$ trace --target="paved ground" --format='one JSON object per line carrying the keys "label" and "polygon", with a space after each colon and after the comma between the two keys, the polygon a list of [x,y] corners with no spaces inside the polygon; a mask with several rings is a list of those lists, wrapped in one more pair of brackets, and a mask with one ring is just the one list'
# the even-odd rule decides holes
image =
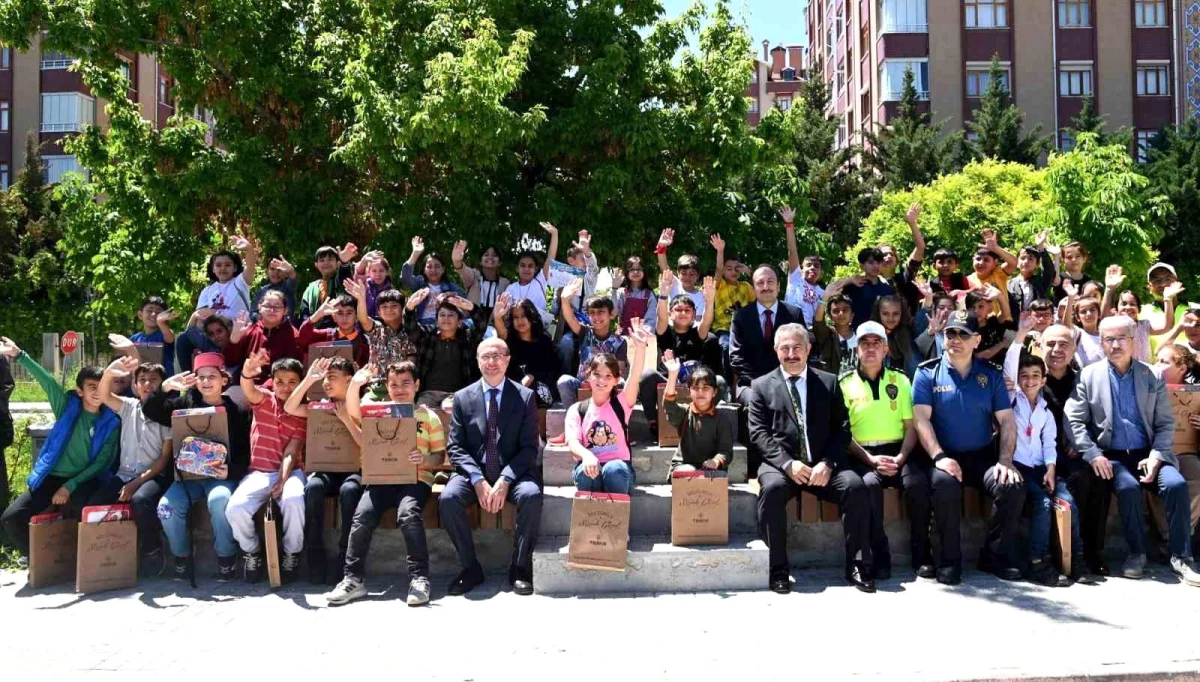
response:
{"label": "paved ground", "polygon": [[1112,578],[1103,584],[1059,589],[1004,583],[989,576],[970,575],[966,584],[950,589],[903,575],[875,595],[863,595],[840,583],[838,571],[797,572],[797,591],[787,597],[766,593],[658,595],[621,598],[523,598],[501,590],[499,577],[468,598],[444,597],[444,580],[435,581],[435,601],[425,609],[406,608],[403,582],[375,579],[370,599],[331,610],[308,585],[275,592],[261,586],[221,586],[208,579],[196,591],[162,580],[146,581],[138,589],[84,597],[61,590],[30,590],[19,573],[0,573],[0,679],[78,679],[85,673],[125,680],[209,677],[218,670],[236,680],[271,674],[272,679],[309,679],[360,670],[375,678],[452,680],[787,679],[943,679],[1086,677],[1200,679],[1200,639],[1197,634],[1200,590],[1183,586],[1161,566],[1140,583]]}

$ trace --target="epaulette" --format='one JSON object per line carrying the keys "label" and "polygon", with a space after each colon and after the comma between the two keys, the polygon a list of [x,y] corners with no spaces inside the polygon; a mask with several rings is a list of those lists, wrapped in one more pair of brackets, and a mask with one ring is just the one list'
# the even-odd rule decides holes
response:
{"label": "epaulette", "polygon": [[918,364],[918,368],[923,368],[928,369],[936,367],[941,361],[941,357],[937,357],[925,361]]}
{"label": "epaulette", "polygon": [[854,367],[849,369],[845,369],[840,372],[838,376],[838,382],[840,383],[846,378],[856,374],[857,371]]}

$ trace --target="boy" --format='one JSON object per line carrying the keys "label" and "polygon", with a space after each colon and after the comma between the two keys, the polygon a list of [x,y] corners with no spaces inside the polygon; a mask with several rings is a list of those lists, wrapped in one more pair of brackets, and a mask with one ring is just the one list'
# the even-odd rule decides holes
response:
{"label": "boy", "polygon": [[690,403],[677,403],[677,385],[681,364],[670,350],[663,353],[663,363],[668,372],[668,376],[663,398],[666,417],[677,429],[681,436],[681,440],[672,458],[670,471],[726,470],[733,459],[733,440],[732,427],[729,420],[721,418],[716,409],[718,388],[715,374],[709,368],[701,366],[692,372],[687,381]]}
{"label": "boy", "polygon": [[600,353],[612,353],[624,366],[628,363],[626,340],[613,332],[613,318],[615,307],[611,298],[605,294],[587,298],[586,309],[590,324],[586,328],[576,318],[572,301],[583,285],[581,278],[564,287],[561,296],[564,321],[575,336],[581,339],[578,369],[574,375],[565,374],[558,379],[557,384],[563,405],[568,408],[577,401],[578,390],[584,381],[587,362],[594,355]]}
{"label": "boy", "polygon": [[991,315],[993,301],[1004,296],[994,285],[983,288],[972,289],[966,296],[966,308],[973,316],[970,323],[973,330],[981,336],[974,356],[981,359],[990,360],[1007,347],[1006,330],[1007,319]]}
{"label": "boy", "polygon": [[[374,531],[384,510],[395,507],[399,526],[405,538],[410,584],[406,602],[410,607],[428,603],[430,594],[429,561],[424,522],[424,508],[429,498],[434,480],[433,468],[445,461],[446,440],[440,417],[428,406],[416,406],[414,413],[417,423],[417,446],[409,455],[409,461],[430,466],[419,470],[417,483],[402,485],[369,485],[354,513],[344,567],[344,578],[325,598],[330,605],[341,605],[366,595],[365,564]],[[386,371],[388,397],[393,403],[413,404],[420,387],[414,363],[403,361],[387,366]],[[362,412],[358,397],[361,389],[371,381],[375,368],[365,368],[354,375],[347,397],[347,411],[356,424],[355,428],[361,428]]]}
{"label": "boy", "polygon": [[[288,358],[301,359],[304,355],[298,341],[299,333],[288,321],[286,310],[287,301],[282,291],[272,290],[264,293],[258,304],[256,321],[252,322],[248,314],[242,313],[234,322],[228,345],[222,351],[228,365],[240,367],[246,358],[262,350],[266,350],[270,359],[276,361]],[[260,382],[266,377],[260,377]]]}
{"label": "boy", "polygon": [[926,247],[923,235],[918,225],[921,208],[919,202],[913,202],[906,213],[905,219],[910,228],[914,244],[914,248],[905,264],[900,264],[896,248],[890,244],[882,244],[878,247],[883,255],[881,276],[892,284],[907,306],[909,311],[917,311],[921,296],[914,280],[922,265]]}
{"label": "boy", "polygon": [[[725,243],[719,234],[713,234],[709,240],[716,251],[717,270],[715,276],[717,287],[714,301],[713,330],[722,349],[724,364],[728,366],[730,331],[733,315],[742,307],[755,301],[755,293],[751,283],[738,279],[748,270],[735,253],[725,251]],[[715,369],[725,370],[724,366]]]}
{"label": "boy", "polygon": [[[344,280],[352,278],[354,269],[351,261],[358,251],[357,245],[348,242],[340,251],[330,246],[321,246],[316,252],[314,266],[320,275],[319,279],[312,282],[307,286],[302,296],[300,307],[300,320],[306,320],[316,312],[319,307],[329,299],[344,293],[343,286]],[[332,326],[332,322],[327,320],[322,324],[323,328]]]}
{"label": "boy", "polygon": [[1084,272],[1091,256],[1082,242],[1072,241],[1061,247],[1060,252],[1062,267],[1060,274],[1060,283],[1055,288],[1052,300],[1059,302],[1068,296],[1065,284],[1069,283],[1073,285],[1077,291],[1083,292],[1084,286],[1092,281]]}
{"label": "boy", "polygon": [[[163,365],[141,364],[136,356],[125,356],[113,361],[105,370],[99,384],[100,395],[105,405],[120,416],[119,459],[116,475],[98,489],[88,501],[88,505],[107,505],[129,502],[138,531],[142,565],[159,574],[165,566],[156,511],[159,500],[171,484],[171,476],[165,469],[172,456],[172,430],[149,419],[143,412],[143,406],[167,378]],[[113,390],[116,379],[131,376],[134,397],[121,397]]]}
{"label": "boy", "polygon": [[[994,231],[985,229],[981,233],[985,243],[976,251],[973,261],[974,272],[966,278],[972,288],[983,288],[991,284],[1001,292],[1008,292],[1008,279],[1017,266],[1017,258],[999,246]],[[1000,316],[1003,307],[1007,307],[1006,297],[992,301],[992,313]],[[1004,261],[1003,265],[998,264],[999,258]]]}
{"label": "boy", "polygon": [[[296,342],[299,349],[307,357],[310,345],[318,342],[349,341],[352,347],[354,362],[361,367],[369,362],[370,348],[367,336],[360,331],[357,325],[357,300],[348,294],[342,294],[325,301],[299,328]],[[334,322],[334,328],[322,328],[322,323],[327,317],[331,317]]]}
{"label": "boy", "polygon": [[1046,249],[1047,234],[1044,230],[1037,235],[1034,246],[1025,246],[1020,250],[1017,260],[1017,274],[1009,280],[1007,290],[1010,297],[1010,306],[1016,308],[1012,312],[1017,315],[1029,309],[1034,301],[1045,298],[1053,291],[1053,287],[1059,282],[1053,259]]}
{"label": "boy", "polygon": [[1032,509],[1029,537],[1029,579],[1044,585],[1063,587],[1070,585],[1072,579],[1058,573],[1049,554],[1049,542],[1056,499],[1066,501],[1071,508],[1072,575],[1077,574],[1083,562],[1078,509],[1064,479],[1056,477],[1057,449],[1057,428],[1055,418],[1042,394],[1042,389],[1046,382],[1046,367],[1041,358],[1022,352],[1020,345],[1014,343],[1006,355],[1004,363],[1005,375],[1017,388],[1009,391],[1018,438],[1013,462],[1021,474]]}
{"label": "boy", "polygon": [[151,295],[144,298],[138,310],[137,317],[143,326],[142,330],[133,334],[129,339],[135,343],[161,343],[163,347],[163,366],[167,376],[174,374],[174,361],[175,335],[169,324],[178,316],[175,312],[167,310],[162,297]]}
{"label": "boy", "polygon": [[875,301],[881,297],[895,294],[895,288],[881,277],[884,254],[879,248],[869,247],[859,251],[857,258],[863,274],[848,278],[842,282],[842,292],[851,299],[853,315],[852,325],[858,325],[870,320]]}
{"label": "boy", "polygon": [[179,337],[179,341],[176,345],[176,358],[181,372],[192,372],[194,357],[200,353],[209,352],[223,353],[229,345],[233,326],[232,320],[209,309],[198,309],[189,318],[187,328]]}
{"label": "boy", "polygon": [[[265,293],[272,291],[279,291],[284,297],[286,306],[284,312],[285,316],[292,319],[296,318],[296,299],[298,274],[292,265],[282,256],[271,259],[268,270],[268,281],[256,291],[252,309],[258,311]],[[257,312],[254,317],[257,321]]]}
{"label": "boy", "polygon": [[[699,260],[697,256],[690,254],[683,254],[677,261],[676,272],[679,276],[672,278],[672,289],[668,291],[659,290],[659,295],[674,297],[680,295],[687,295],[692,301],[695,319],[702,319],[705,314],[707,304],[702,291],[697,285],[699,281]],[[673,242],[674,236],[674,229],[665,229],[661,234],[656,250],[660,274],[671,270],[666,251]]]}
{"label": "boy", "polygon": [[[409,338],[417,349],[419,380],[423,389],[417,402],[437,409],[457,391],[479,378],[478,362],[475,358],[476,350],[487,327],[484,309],[457,295],[445,294],[437,297],[437,325],[435,334],[417,323],[415,310],[429,295],[429,289],[422,289],[411,295],[405,306],[405,325]],[[464,318],[469,315],[473,324],[465,324]]]}
{"label": "boy", "polygon": [[[337,490],[341,521],[338,547],[339,551],[338,566],[344,563],[352,518],[362,496],[361,472],[349,473],[309,472],[304,489],[305,513],[304,533],[309,581],[313,584],[326,584],[327,570],[323,539],[325,499],[330,492]],[[339,418],[349,427],[351,421],[345,411],[345,402],[351,380],[357,369],[353,362],[340,357],[320,359],[312,363],[303,379],[286,400],[284,408],[288,414],[298,417],[308,417],[308,405],[303,402],[309,388],[318,381],[322,382],[327,399],[335,404]]]}
{"label": "boy", "polygon": [[[656,327],[658,349],[660,356],[669,350],[682,364],[681,374],[699,365],[714,367],[721,366],[721,346],[709,332],[713,314],[713,305],[707,305],[699,326],[695,325],[696,310],[689,295],[681,293],[670,298],[669,307],[667,297],[659,293]],[[657,366],[644,367],[639,383],[639,399],[642,403],[652,433],[657,439],[657,385],[666,380],[666,368],[660,361]],[[672,272],[668,269],[660,275],[660,292],[671,290],[676,283]],[[712,278],[706,278],[702,292],[710,304],[715,298],[715,283]],[[725,380],[718,376],[717,383],[720,393],[724,394],[728,388]]]}
{"label": "boy", "polygon": [[968,291],[971,287],[964,275],[958,271],[958,260],[956,252],[952,249],[942,248],[935,251],[932,259],[937,276],[929,285],[935,293],[945,293],[952,294],[956,291]]}
{"label": "boy", "polygon": [[[282,358],[271,364],[268,351],[261,349],[248,356],[242,367],[240,383],[253,415],[250,433],[250,465],[248,471],[231,496],[226,512],[234,537],[243,553],[245,581],[255,584],[262,579],[265,557],[253,518],[262,505],[278,497],[282,517],[283,537],[281,567],[281,580],[286,584],[293,581],[304,544],[305,512],[305,476],[298,465],[299,453],[306,437],[306,423],[304,418],[287,413],[284,406],[301,382],[304,373],[301,363],[293,358]],[[273,390],[262,388],[257,383],[263,368],[270,365]]]}
{"label": "boy", "polygon": [[102,373],[99,367],[85,366],[78,371],[75,391],[66,392],[54,377],[7,337],[0,337],[0,354],[10,359],[16,358],[19,365],[32,375],[46,394],[56,420],[28,476],[28,488],[11,503],[0,518],[7,537],[16,547],[20,555],[18,563],[22,568],[28,567],[30,519],[53,505],[66,507],[68,517],[77,517],[98,485],[109,478],[112,463],[116,455],[120,426],[120,417],[102,402],[99,386]]}

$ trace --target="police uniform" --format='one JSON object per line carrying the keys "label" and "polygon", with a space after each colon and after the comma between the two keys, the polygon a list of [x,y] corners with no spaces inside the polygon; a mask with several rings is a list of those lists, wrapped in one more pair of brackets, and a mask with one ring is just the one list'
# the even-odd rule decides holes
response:
{"label": "police uniform", "polygon": [[[932,407],[931,423],[944,456],[956,460],[962,471],[962,484],[953,476],[935,467],[931,472],[932,499],[940,543],[939,568],[961,567],[961,549],[959,529],[962,515],[962,486],[967,485],[985,492],[994,499],[988,522],[987,539],[980,559],[985,569],[1019,567],[1020,561],[1017,551],[1018,525],[1024,501],[1024,487],[1020,484],[1001,484],[993,467],[998,461],[997,439],[994,435],[994,414],[1011,408],[1002,371],[991,363],[975,358],[966,376],[959,375],[946,355],[920,364],[913,385],[913,404]],[[969,329],[965,313],[957,311],[947,323],[947,328]]]}
{"label": "police uniform", "polygon": [[[851,434],[855,442],[870,454],[878,456],[898,456],[905,434],[904,421],[913,419],[911,383],[902,371],[884,368],[875,381],[868,379],[860,369],[844,373],[839,381],[848,412]],[[890,552],[884,527],[883,490],[889,487],[901,487],[907,502],[911,524],[911,557],[914,568],[933,564],[928,533],[931,512],[930,491],[930,470],[932,466],[927,456],[917,446],[909,455],[898,475],[881,476],[867,463],[852,456],[851,467],[861,475],[867,488],[871,506],[871,522],[870,539],[876,569],[891,566]]]}

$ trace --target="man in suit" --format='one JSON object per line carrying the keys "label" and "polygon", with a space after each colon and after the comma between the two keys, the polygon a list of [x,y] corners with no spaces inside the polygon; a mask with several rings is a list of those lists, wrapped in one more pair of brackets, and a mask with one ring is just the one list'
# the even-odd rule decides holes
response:
{"label": "man in suit", "polygon": [[483,341],[477,349],[477,360],[483,379],[455,392],[447,451],[456,471],[439,497],[439,518],[454,544],[463,569],[448,589],[449,595],[463,595],[484,581],[484,572],[476,557],[467,507],[477,502],[483,511],[499,514],[507,502],[518,506],[509,580],[515,594],[532,595],[532,553],[540,522],[542,499],[540,475],[536,465],[539,444],[537,408],[533,391],[505,378],[510,353],[503,339],[494,338]]}
{"label": "man in suit", "polygon": [[875,592],[875,583],[871,576],[870,503],[864,480],[847,465],[846,450],[848,440],[847,411],[835,376],[806,366],[810,348],[808,331],[801,323],[788,323],[775,330],[773,345],[781,367],[753,381],[749,420],[750,437],[761,452],[764,460],[758,469],[759,495],[757,514],[759,534],[767,542],[770,553],[769,588],[782,594],[790,592],[790,566],[787,553],[787,502],[803,491],[839,505],[846,538],[846,580],[863,592]]}
{"label": "man in suit", "polygon": [[799,308],[779,300],[779,285],[777,275],[772,267],[762,264],[753,273],[752,280],[755,292],[756,302],[739,310],[733,318],[729,351],[731,368],[737,376],[737,387],[732,394],[742,408],[739,412],[739,433],[747,450],[749,471],[754,472],[761,460],[761,455],[748,436],[747,413],[753,398],[751,385],[754,380],[771,372],[779,367],[779,361],[773,349],[775,331],[784,325],[794,323],[805,325],[805,320]]}
{"label": "man in suit", "polygon": [[1084,368],[1074,392],[1067,402],[1066,413],[1076,447],[1104,487],[1114,489],[1129,551],[1122,569],[1124,577],[1138,579],[1143,575],[1146,561],[1143,528],[1144,512],[1142,486],[1156,488],[1164,503],[1168,520],[1171,569],[1187,584],[1200,587],[1200,577],[1191,561],[1190,532],[1190,506],[1187,486],[1172,450],[1174,437],[1174,420],[1165,385],[1148,364],[1133,359],[1135,323],[1126,316],[1117,315],[1103,319],[1099,329],[1106,361],[1093,363]]}

